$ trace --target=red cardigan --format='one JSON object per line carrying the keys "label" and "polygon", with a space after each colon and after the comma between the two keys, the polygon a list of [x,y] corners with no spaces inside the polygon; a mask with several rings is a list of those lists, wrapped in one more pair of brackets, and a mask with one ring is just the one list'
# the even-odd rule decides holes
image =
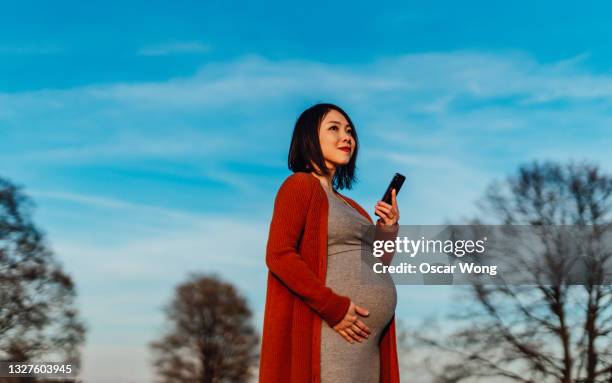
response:
{"label": "red cardigan", "polygon": [[[322,320],[333,326],[342,320],[350,305],[350,298],[336,294],[325,284],[327,253],[328,200],[320,181],[310,173],[296,172],[285,179],[276,195],[266,251],[266,263],[269,268],[264,318],[259,381],[263,383],[295,383],[320,382],[320,339]],[[396,347],[395,320],[394,316],[383,332],[379,345],[380,351],[380,383],[395,383],[400,381]],[[396,238],[398,224],[390,230],[376,230],[376,238]],[[372,223],[371,218],[365,210],[349,197],[341,196]]]}

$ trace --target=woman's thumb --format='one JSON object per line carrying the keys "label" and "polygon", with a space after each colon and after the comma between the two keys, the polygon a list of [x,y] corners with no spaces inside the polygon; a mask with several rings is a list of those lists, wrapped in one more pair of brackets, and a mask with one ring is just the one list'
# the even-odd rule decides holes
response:
{"label": "woman's thumb", "polygon": [[355,310],[359,315],[363,316],[367,316],[369,315],[369,311],[366,309],[360,306],[355,305]]}

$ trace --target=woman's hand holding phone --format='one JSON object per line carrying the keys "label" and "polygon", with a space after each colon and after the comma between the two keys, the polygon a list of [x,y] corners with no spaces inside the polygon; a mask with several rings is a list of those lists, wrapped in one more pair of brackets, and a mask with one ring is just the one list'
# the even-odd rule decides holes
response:
{"label": "woman's hand holding phone", "polygon": [[396,189],[394,188],[391,193],[391,205],[381,200],[376,203],[375,208],[375,215],[380,216],[378,223],[386,225],[393,225],[399,221],[400,215],[399,210],[397,205],[396,194]]}

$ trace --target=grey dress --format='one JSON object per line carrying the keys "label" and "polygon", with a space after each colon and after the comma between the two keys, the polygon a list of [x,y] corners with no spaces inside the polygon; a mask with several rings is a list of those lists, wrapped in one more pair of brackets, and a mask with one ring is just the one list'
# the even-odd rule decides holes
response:
{"label": "grey dress", "polygon": [[[321,332],[321,383],[337,383],[350,382],[379,383],[379,351],[378,344],[382,331],[392,318],[395,311],[397,298],[395,286],[389,274],[375,274],[369,265],[362,263],[361,246],[372,246],[372,240],[362,236],[361,225],[371,225],[370,221],[344,202],[323,184],[329,202],[328,225],[328,250],[326,283],[335,293],[347,296],[359,306],[365,307],[370,313],[368,317],[359,317],[372,330],[369,338],[362,343],[356,342],[350,343],[323,321]],[[362,274],[362,265],[366,273]]]}

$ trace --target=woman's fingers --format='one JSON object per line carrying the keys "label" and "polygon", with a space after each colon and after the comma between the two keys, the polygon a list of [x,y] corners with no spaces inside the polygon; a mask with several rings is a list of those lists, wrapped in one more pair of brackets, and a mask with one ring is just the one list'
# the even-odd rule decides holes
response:
{"label": "woman's fingers", "polygon": [[354,343],[355,341],[362,342],[369,338],[370,331],[364,323],[360,321],[358,321],[349,327],[341,329],[336,329],[336,333],[337,332],[350,343]]}
{"label": "woman's fingers", "polygon": [[[356,324],[351,325],[353,326],[340,330],[336,331],[344,337],[344,338],[352,343],[355,341],[361,342],[368,339],[369,335],[369,330],[366,331]],[[366,327],[365,325],[361,324],[361,326]]]}
{"label": "woman's fingers", "polygon": [[378,207],[376,207],[375,210],[376,215],[383,217],[386,217],[387,215],[387,213],[382,210]]}
{"label": "woman's fingers", "polygon": [[337,332],[342,336],[350,343],[354,343],[354,340],[349,336],[345,330],[341,330]]}
{"label": "woman's fingers", "polygon": [[369,315],[369,311],[365,308],[357,305],[351,302],[349,309],[343,320],[334,326],[333,329],[337,332],[349,342],[354,344],[354,341],[362,342],[364,340],[368,339],[369,335],[371,332],[364,322],[358,319],[358,315],[364,317]]}
{"label": "woman's fingers", "polygon": [[367,340],[367,337],[363,335],[361,335],[356,331],[361,331],[355,326],[350,327],[352,328],[347,328],[346,331],[348,334],[350,336],[355,340],[361,343],[362,341]]}
{"label": "woman's fingers", "polygon": [[367,339],[369,335],[363,330],[355,324],[353,324],[351,328],[352,331],[356,334],[362,339],[365,340]]}
{"label": "woman's fingers", "polygon": [[377,216],[378,216],[386,220],[391,220],[390,215],[392,215],[388,212],[382,210],[378,208],[376,208],[375,212]]}
{"label": "woman's fingers", "polygon": [[355,308],[355,312],[360,315],[363,316],[367,316],[369,315],[369,311],[366,308],[359,306],[356,305]]}
{"label": "woman's fingers", "polygon": [[376,208],[379,210],[383,211],[387,213],[389,213],[393,211],[392,207],[389,207],[378,205]]}
{"label": "woman's fingers", "polygon": [[378,201],[376,205],[377,209],[379,207],[384,211],[388,211],[392,212],[394,211],[398,212],[396,196],[396,192],[394,188],[392,191],[392,197],[391,204],[389,204],[383,201]]}
{"label": "woman's fingers", "polygon": [[362,321],[361,320],[357,320],[354,325],[361,329],[363,331],[367,333],[367,334],[371,334],[371,331],[367,325]]}
{"label": "woman's fingers", "polygon": [[335,326],[334,327],[333,326],[334,330],[338,331],[346,329],[348,327],[350,327],[353,322],[354,321],[350,321],[345,318]]}
{"label": "woman's fingers", "polygon": [[345,328],[346,333],[354,340],[360,342],[361,342],[361,337],[358,336],[351,328],[347,328],[346,330]]}
{"label": "woman's fingers", "polygon": [[395,221],[399,220],[399,211],[398,211],[396,206],[391,206],[387,204],[385,204],[386,206],[381,205],[377,204],[375,208],[376,215],[382,217],[380,218],[385,218],[391,221]]}

